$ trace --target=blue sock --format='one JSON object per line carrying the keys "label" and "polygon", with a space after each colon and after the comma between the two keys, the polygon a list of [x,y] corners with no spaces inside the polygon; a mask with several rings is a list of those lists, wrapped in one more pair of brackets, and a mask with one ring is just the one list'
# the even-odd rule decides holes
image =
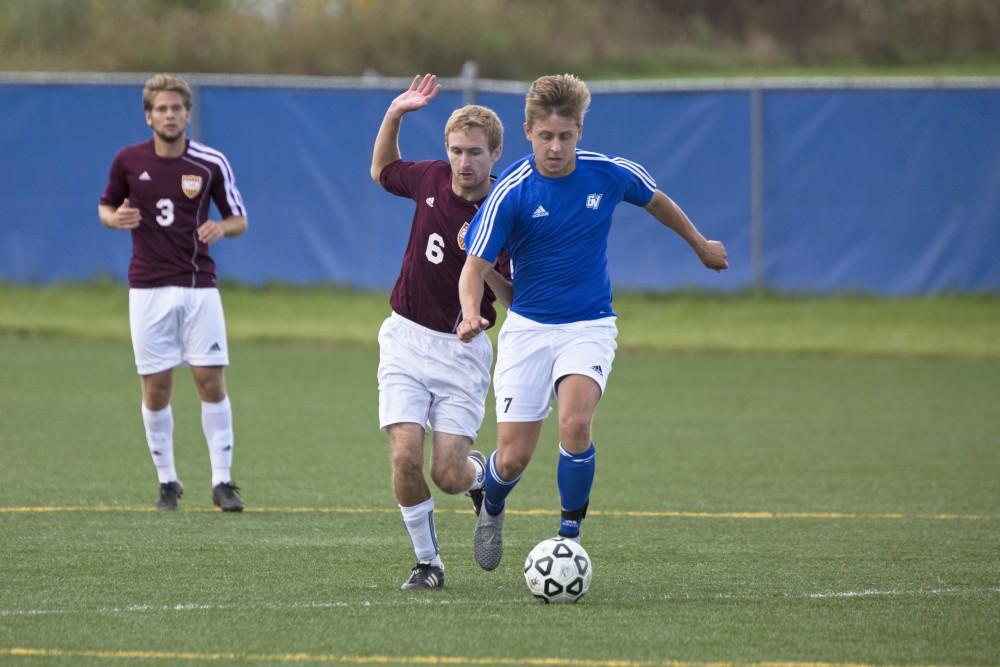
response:
{"label": "blue sock", "polygon": [[488,459],[484,484],[484,507],[489,514],[496,515],[503,511],[506,498],[520,479],[520,476],[510,481],[503,480],[498,474],[495,467],[496,451],[494,451]]}
{"label": "blue sock", "polygon": [[559,450],[560,454],[557,469],[557,481],[561,499],[562,511],[559,536],[575,538],[579,536],[581,524],[589,504],[589,497],[595,473],[595,447],[592,442],[590,446],[585,452],[574,454],[567,452],[560,443]]}

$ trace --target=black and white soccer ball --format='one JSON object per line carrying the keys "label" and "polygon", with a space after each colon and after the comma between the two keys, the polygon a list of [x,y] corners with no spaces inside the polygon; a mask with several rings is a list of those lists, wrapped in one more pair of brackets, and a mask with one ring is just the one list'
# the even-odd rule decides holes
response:
{"label": "black and white soccer ball", "polygon": [[525,561],[524,574],[529,591],[538,599],[546,603],[572,603],[578,601],[588,591],[592,577],[592,566],[590,558],[585,549],[577,542],[567,538],[557,537],[544,540],[536,545],[530,552]]}

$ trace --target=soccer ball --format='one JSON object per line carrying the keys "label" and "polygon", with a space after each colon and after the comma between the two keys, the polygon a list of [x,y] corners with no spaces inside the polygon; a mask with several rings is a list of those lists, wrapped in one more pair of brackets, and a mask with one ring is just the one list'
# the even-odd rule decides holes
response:
{"label": "soccer ball", "polygon": [[536,598],[545,603],[572,603],[578,601],[588,590],[592,577],[592,564],[586,551],[579,543],[567,538],[557,537],[544,540],[536,545],[527,556],[524,569],[525,579],[529,590]]}

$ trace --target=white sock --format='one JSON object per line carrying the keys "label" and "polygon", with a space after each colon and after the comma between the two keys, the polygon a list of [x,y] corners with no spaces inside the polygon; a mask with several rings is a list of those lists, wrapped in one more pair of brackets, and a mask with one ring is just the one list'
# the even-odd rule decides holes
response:
{"label": "white sock", "polygon": [[209,451],[212,470],[212,483],[213,487],[221,483],[231,483],[231,476],[233,440],[232,413],[230,402],[228,396],[220,402],[214,403],[202,402],[202,425]]}
{"label": "white sock", "polygon": [[179,480],[174,464],[173,451],[173,422],[171,406],[169,404],[160,411],[151,411],[142,403],[141,410],[146,436],[147,444],[155,466],[159,483],[166,483]]}
{"label": "white sock", "polygon": [[440,555],[433,515],[434,503],[433,496],[427,500],[417,505],[409,507],[399,506],[402,513],[404,524],[409,535],[418,561],[430,563],[443,569],[443,564]]}
{"label": "white sock", "polygon": [[467,491],[471,490],[482,489],[485,481],[485,469],[479,460],[469,455],[468,460],[472,462],[475,471],[473,481],[471,485]]}

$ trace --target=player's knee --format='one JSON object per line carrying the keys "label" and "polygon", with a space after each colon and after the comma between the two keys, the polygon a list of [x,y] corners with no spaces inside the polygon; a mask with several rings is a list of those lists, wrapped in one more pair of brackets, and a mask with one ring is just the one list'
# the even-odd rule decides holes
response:
{"label": "player's knee", "polygon": [[393,460],[393,475],[394,479],[405,480],[414,480],[421,479],[423,475],[423,470],[421,465],[411,459],[399,460]]}
{"label": "player's knee", "polygon": [[561,416],[559,425],[560,439],[564,446],[571,451],[583,451],[589,444],[591,440],[591,419],[585,415],[570,414]]}
{"label": "player's knee", "polygon": [[512,453],[506,453],[502,454],[498,452],[497,456],[494,460],[494,465],[497,473],[501,479],[509,481],[518,478],[526,468],[530,460],[530,456],[519,455]]}
{"label": "player's knee", "polygon": [[469,484],[463,484],[463,473],[465,472],[460,466],[438,466],[434,465],[431,470],[431,478],[434,484],[443,492],[449,494],[456,494],[465,491]]}
{"label": "player's knee", "polygon": [[156,412],[165,409],[170,403],[170,396],[169,392],[157,393],[152,393],[146,392],[143,397],[143,404],[146,408],[148,410]]}
{"label": "player's knee", "polygon": [[161,410],[169,404],[171,396],[171,387],[168,381],[167,383],[145,383],[143,387],[143,402],[147,409],[155,411]]}
{"label": "player's knee", "polygon": [[396,447],[392,450],[391,457],[391,464],[396,473],[406,477],[419,476],[423,474],[423,459],[422,452],[415,452],[409,449]]}
{"label": "player's knee", "polygon": [[198,392],[202,401],[210,403],[217,403],[223,401],[226,397],[224,386],[221,382],[215,381],[208,381],[198,385]]}

